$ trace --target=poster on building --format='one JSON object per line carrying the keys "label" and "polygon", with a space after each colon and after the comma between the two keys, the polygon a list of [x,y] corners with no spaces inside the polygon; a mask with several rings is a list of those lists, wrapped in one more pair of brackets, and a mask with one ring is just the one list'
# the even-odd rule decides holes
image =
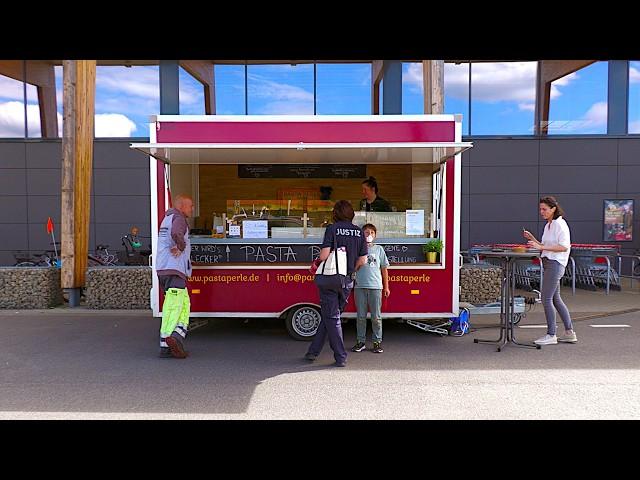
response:
{"label": "poster on building", "polygon": [[622,200],[604,200],[604,241],[633,241],[633,236],[632,232],[633,226],[633,220],[634,200],[630,199]]}

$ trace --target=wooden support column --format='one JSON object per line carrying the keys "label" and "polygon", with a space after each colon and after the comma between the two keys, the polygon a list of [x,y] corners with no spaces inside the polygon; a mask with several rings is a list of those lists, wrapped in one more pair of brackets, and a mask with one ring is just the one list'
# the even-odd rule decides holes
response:
{"label": "wooden support column", "polygon": [[380,83],[383,77],[384,63],[381,59],[377,61],[372,61],[372,108],[371,110],[372,114],[376,115],[380,114]]}
{"label": "wooden support column", "polygon": [[61,247],[62,259],[62,289],[70,289],[70,306],[78,306],[80,288],[85,285],[89,238],[90,205],[94,128],[96,60],[65,60],[63,64],[63,78],[64,92],[63,111],[64,123],[62,149],[63,158],[62,173]]}
{"label": "wooden support column", "polygon": [[[423,69],[424,114],[440,114],[444,112],[444,61],[430,60],[422,61]],[[412,164],[412,209],[423,209],[425,213],[424,221],[425,227],[425,232],[430,232],[429,215],[432,211],[432,182],[433,164]],[[434,163],[438,162],[441,153],[435,150],[432,153]]]}
{"label": "wooden support column", "polygon": [[215,98],[215,83],[214,66],[211,62],[196,60],[180,60],[180,66],[188,73],[203,85],[204,89],[205,107],[205,113],[208,115],[212,115],[216,113]]}
{"label": "wooden support column", "polygon": [[55,73],[53,64],[48,69],[46,74],[48,78],[45,85],[38,85],[37,90],[40,114],[41,134],[43,138],[58,138],[58,132],[57,105],[56,94]]}

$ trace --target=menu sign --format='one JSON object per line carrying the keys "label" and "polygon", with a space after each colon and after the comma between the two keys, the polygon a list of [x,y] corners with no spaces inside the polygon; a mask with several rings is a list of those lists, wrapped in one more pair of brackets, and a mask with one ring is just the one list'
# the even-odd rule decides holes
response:
{"label": "menu sign", "polygon": [[366,165],[339,165],[309,164],[300,165],[292,164],[245,164],[243,165],[238,165],[238,177],[241,178],[362,178],[366,177]]}
{"label": "menu sign", "polygon": [[[300,263],[309,264],[320,254],[320,244],[315,245],[305,244],[262,243],[257,244],[192,244],[191,259],[195,265],[206,265],[230,263],[257,263],[266,264],[289,263]],[[382,244],[384,249],[391,264],[411,264],[424,262],[424,255],[422,251],[422,244]]]}

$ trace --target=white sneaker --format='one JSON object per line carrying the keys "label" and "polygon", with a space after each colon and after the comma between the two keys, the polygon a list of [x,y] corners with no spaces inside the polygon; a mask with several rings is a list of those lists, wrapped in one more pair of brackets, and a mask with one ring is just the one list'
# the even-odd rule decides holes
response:
{"label": "white sneaker", "polygon": [[548,334],[534,341],[535,344],[542,345],[550,345],[557,344],[558,342],[557,336],[553,335],[548,335]]}
{"label": "white sneaker", "polygon": [[577,343],[577,337],[574,331],[573,333],[569,334],[566,333],[558,338],[558,342],[573,343]]}

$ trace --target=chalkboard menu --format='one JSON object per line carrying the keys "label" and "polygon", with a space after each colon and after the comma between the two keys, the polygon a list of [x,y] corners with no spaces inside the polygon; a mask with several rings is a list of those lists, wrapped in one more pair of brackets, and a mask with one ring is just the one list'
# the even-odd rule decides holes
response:
{"label": "chalkboard menu", "polygon": [[241,178],[366,178],[366,165],[335,165],[313,164],[245,164],[243,165],[238,165],[238,177]]}
{"label": "chalkboard menu", "polygon": [[[320,254],[320,245],[275,243],[271,244],[266,243],[254,244],[219,244],[191,244],[191,259],[194,264],[205,265],[232,263],[263,263],[267,264],[294,263],[302,263],[309,264]],[[424,262],[425,258],[421,244],[382,244],[384,249],[391,264],[407,264]]]}

